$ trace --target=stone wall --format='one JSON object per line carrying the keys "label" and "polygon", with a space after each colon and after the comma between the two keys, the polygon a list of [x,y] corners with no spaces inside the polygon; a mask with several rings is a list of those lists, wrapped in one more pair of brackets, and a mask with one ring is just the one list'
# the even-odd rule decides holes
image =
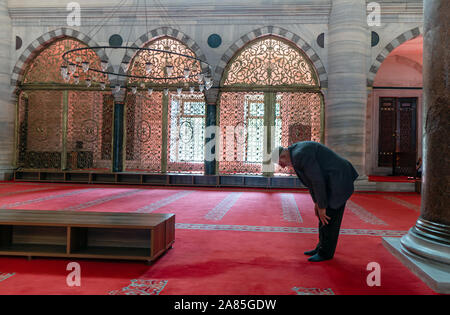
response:
{"label": "stone wall", "polygon": [[[9,70],[0,74],[1,96],[0,118],[4,129],[0,142],[0,173],[13,168],[14,110],[14,89],[26,65],[27,58],[55,35],[63,33],[82,39],[88,39],[100,45],[107,45],[111,35],[120,34],[125,44],[141,44],[155,35],[168,34],[179,38],[212,65],[217,86],[224,67],[234,53],[255,37],[267,34],[276,34],[294,42],[305,51],[316,67],[326,102],[326,143],[354,162],[362,175],[367,172],[366,115],[367,92],[364,88],[366,84],[370,87],[380,65],[392,47],[422,31],[422,1],[378,1],[381,6],[381,26],[370,26],[366,24],[367,9],[363,0],[255,0],[249,1],[227,0],[217,1],[195,0],[174,0],[148,1],[148,6],[135,7],[136,1],[128,1],[115,13],[117,1],[77,1],[81,7],[81,26],[67,26],[67,17],[69,12],[61,1],[38,1],[12,0],[0,2],[0,15],[2,26],[1,43],[10,42],[1,46],[2,52],[10,57],[1,59],[1,71]],[[344,102],[347,97],[355,98],[353,82],[345,91],[336,86],[334,93],[329,91],[330,68],[335,74],[335,82],[339,82],[339,71],[351,68],[351,72],[360,74],[356,79],[358,99],[352,106],[358,113],[352,123],[347,123],[348,111],[333,105]],[[350,40],[343,44],[337,38],[351,36],[339,27],[339,23],[329,24],[333,6],[337,8],[350,7],[355,14],[349,19],[353,23],[356,14],[360,28],[357,43]],[[221,35],[222,43],[218,48],[208,46],[208,37],[212,34]],[[359,140],[351,145],[338,145],[349,132]],[[109,60],[117,70],[124,56],[116,55]],[[371,31],[378,32],[379,42],[371,48]],[[324,47],[318,44],[318,36],[324,33]],[[338,126],[344,129],[343,137],[335,133]],[[214,97],[208,97],[208,104],[214,104]],[[343,53],[342,58],[338,56],[340,49]],[[15,47],[17,37],[20,45]],[[348,13],[343,10],[343,18]],[[333,118],[339,117],[339,122]]]}

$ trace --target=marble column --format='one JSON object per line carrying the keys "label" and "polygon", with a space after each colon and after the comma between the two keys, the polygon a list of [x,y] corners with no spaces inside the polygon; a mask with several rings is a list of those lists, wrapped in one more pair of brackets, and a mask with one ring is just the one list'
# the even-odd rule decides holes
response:
{"label": "marble column", "polygon": [[11,53],[12,47],[12,26],[10,17],[8,11],[7,0],[0,0],[0,24],[1,28],[0,37],[0,180],[10,179],[13,171],[14,157],[14,136],[15,114],[15,107],[11,97],[12,89],[10,85]]}
{"label": "marble column", "polygon": [[385,245],[432,288],[439,293],[450,294],[450,187],[449,183],[450,175],[450,159],[449,155],[450,141],[450,44],[449,40],[450,20],[450,0],[424,0],[423,82],[423,126],[423,166],[421,214],[416,223],[401,240],[385,239]]}
{"label": "marble column", "polygon": [[328,43],[328,87],[325,110],[325,144],[342,156],[350,160],[360,175],[365,175],[365,125],[367,94],[366,84],[367,78],[366,66],[368,51],[370,46],[366,12],[366,2],[358,0],[332,0],[332,6],[329,20]]}

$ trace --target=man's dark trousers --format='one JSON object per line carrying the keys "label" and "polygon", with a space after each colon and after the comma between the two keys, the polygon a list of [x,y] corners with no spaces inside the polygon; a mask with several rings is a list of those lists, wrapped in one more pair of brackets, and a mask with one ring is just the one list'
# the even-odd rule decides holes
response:
{"label": "man's dark trousers", "polygon": [[319,243],[316,248],[318,251],[319,255],[325,258],[333,258],[337,244],[342,220],[345,207],[345,202],[344,205],[336,209],[326,208],[326,215],[331,218],[325,226],[319,219]]}

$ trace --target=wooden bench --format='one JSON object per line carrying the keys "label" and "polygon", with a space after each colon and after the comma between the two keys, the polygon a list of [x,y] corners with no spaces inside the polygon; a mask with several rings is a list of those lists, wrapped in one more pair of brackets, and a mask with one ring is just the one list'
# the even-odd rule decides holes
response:
{"label": "wooden bench", "polygon": [[0,255],[17,256],[25,256],[30,259],[34,256],[77,258],[115,259],[154,261],[168,249],[172,247],[175,239],[175,214],[115,213],[110,212],[21,210],[0,210]]}

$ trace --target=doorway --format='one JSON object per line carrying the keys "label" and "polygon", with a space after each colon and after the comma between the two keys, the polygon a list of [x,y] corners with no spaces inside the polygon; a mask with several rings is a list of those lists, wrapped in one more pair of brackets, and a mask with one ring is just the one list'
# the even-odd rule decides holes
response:
{"label": "doorway", "polygon": [[417,157],[417,97],[403,97],[399,98],[393,97],[380,97],[379,102],[379,134],[378,167],[392,167],[392,176],[414,176]]}

